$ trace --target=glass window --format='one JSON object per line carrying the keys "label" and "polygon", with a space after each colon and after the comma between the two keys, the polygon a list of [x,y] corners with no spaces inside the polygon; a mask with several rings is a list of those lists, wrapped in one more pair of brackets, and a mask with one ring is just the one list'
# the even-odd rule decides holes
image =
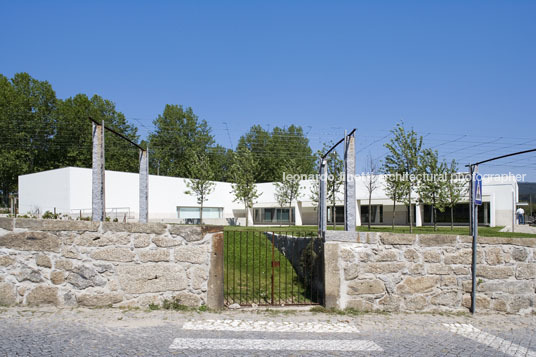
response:
{"label": "glass window", "polygon": [[199,219],[200,217],[200,208],[192,207],[179,207],[178,211],[179,215],[179,218],[190,219]]}
{"label": "glass window", "polygon": [[[184,219],[200,219],[200,207],[178,207],[178,217]],[[222,218],[223,214],[223,208],[219,207],[203,207],[203,218],[214,219]]]}

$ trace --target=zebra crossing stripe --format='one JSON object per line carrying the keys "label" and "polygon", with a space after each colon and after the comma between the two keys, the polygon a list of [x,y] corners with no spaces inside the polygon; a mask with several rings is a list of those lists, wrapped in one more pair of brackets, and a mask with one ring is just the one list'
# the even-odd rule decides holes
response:
{"label": "zebra crossing stripe", "polygon": [[277,350],[302,351],[383,351],[383,349],[372,341],[366,340],[325,340],[319,339],[313,340],[291,339],[283,339],[279,340],[269,339],[230,339],[208,338],[176,338],[168,349],[191,350]]}
{"label": "zebra crossing stripe", "polygon": [[296,332],[319,333],[360,333],[355,325],[349,323],[337,322],[287,322],[265,321],[237,320],[227,319],[225,320],[208,320],[198,321],[192,320],[185,323],[182,328],[186,330],[228,331],[245,332]]}

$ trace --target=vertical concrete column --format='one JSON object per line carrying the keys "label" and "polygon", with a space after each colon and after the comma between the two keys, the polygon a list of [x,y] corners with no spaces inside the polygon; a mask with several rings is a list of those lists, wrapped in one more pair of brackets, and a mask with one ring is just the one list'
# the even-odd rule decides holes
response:
{"label": "vertical concrete column", "polygon": [[360,226],[362,225],[361,218],[361,206],[360,201],[357,201],[356,199],[356,226]]}
{"label": "vertical concrete column", "polygon": [[318,208],[319,210],[319,235],[323,235],[327,228],[327,162],[324,160],[321,161],[320,168],[319,200]]}
{"label": "vertical concrete column", "polygon": [[93,122],[92,131],[92,211],[92,221],[105,221],[105,173],[104,128],[104,123],[100,125]]}
{"label": "vertical concrete column", "polygon": [[355,135],[353,134],[347,137],[345,151],[345,192],[344,201],[345,207],[344,211],[345,215],[345,231],[349,231],[354,232],[356,225],[356,198],[355,175],[355,164],[356,160],[355,145]]}
{"label": "vertical concrete column", "polygon": [[302,221],[302,214],[301,210],[302,210],[300,202],[296,201],[296,204],[292,207],[294,207],[295,214],[294,217],[295,223],[293,223],[297,226],[301,226],[303,224]]}
{"label": "vertical concrete column", "polygon": [[148,223],[148,180],[149,176],[148,163],[148,149],[146,150],[140,150],[139,159],[139,223]]}
{"label": "vertical concrete column", "polygon": [[422,208],[419,202],[418,201],[415,205],[416,209],[415,210],[415,226],[418,227],[422,226],[422,219],[421,208]]}

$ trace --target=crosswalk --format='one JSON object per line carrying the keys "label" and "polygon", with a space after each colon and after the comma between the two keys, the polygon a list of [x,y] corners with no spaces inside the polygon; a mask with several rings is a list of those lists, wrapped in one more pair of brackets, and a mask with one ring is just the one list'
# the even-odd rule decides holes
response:
{"label": "crosswalk", "polygon": [[344,338],[339,339],[307,338],[309,339],[287,338],[283,339],[257,338],[175,338],[168,349],[175,350],[241,350],[264,351],[335,351],[346,352],[351,351],[376,352],[383,352],[382,348],[374,342],[370,340],[354,339],[348,338],[348,334],[356,334],[360,332],[355,325],[347,322],[286,322],[270,321],[236,320],[227,319],[221,320],[189,321],[183,324],[183,330],[207,331],[282,333],[305,334],[309,338],[312,334],[329,333],[331,338],[335,334],[345,334]]}

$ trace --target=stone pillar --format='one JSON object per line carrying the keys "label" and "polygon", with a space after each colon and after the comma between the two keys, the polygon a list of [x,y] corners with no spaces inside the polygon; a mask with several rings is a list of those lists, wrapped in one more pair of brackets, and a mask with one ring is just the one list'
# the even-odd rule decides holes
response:
{"label": "stone pillar", "polygon": [[356,204],[355,169],[355,162],[356,158],[355,147],[355,135],[353,134],[347,137],[345,141],[346,145],[345,150],[345,180],[344,203],[345,207],[344,211],[345,217],[345,231],[355,232],[356,227]]}
{"label": "stone pillar", "polygon": [[302,218],[301,205],[297,200],[296,203],[293,207],[294,207],[295,216],[294,214],[295,223],[293,223],[297,226],[299,226],[303,225]]}
{"label": "stone pillar", "polygon": [[139,223],[148,223],[148,181],[149,177],[148,162],[148,149],[146,150],[140,150],[139,159]]}
{"label": "stone pillar", "polygon": [[[341,275],[342,273],[339,267],[339,242],[326,242],[324,245],[324,304],[326,308],[341,308],[340,295]],[[341,234],[345,232],[337,231]]]}
{"label": "stone pillar", "polygon": [[93,146],[92,153],[92,221],[104,221],[106,216],[105,207],[105,172],[104,127],[104,123],[100,125],[93,122],[92,131],[92,142]]}
{"label": "stone pillar", "polygon": [[323,234],[327,228],[327,166],[327,162],[323,159],[320,165],[320,169],[319,200],[318,208],[319,210],[319,220],[318,224],[319,230],[319,236],[323,236]]}
{"label": "stone pillar", "polygon": [[223,309],[224,305],[224,241],[223,232],[213,234],[212,239],[212,253],[210,256],[210,262],[209,275],[207,285],[207,306],[212,309],[219,310]]}
{"label": "stone pillar", "polygon": [[418,227],[422,226],[422,223],[421,206],[419,202],[418,201],[415,205],[415,226]]}

